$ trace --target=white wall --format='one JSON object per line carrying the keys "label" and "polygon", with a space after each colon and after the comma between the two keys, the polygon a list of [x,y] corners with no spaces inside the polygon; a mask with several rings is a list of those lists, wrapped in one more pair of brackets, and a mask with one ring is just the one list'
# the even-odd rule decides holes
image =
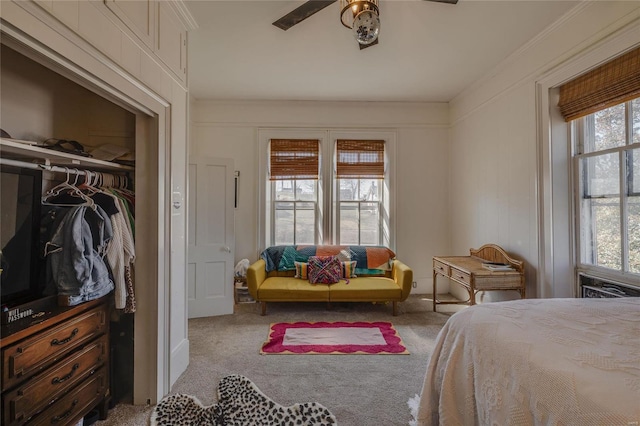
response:
{"label": "white wall", "polygon": [[[451,102],[451,144],[450,193],[455,195],[451,197],[449,206],[452,218],[451,249],[457,254],[464,254],[468,249],[489,242],[497,243],[514,256],[525,260],[528,297],[541,296],[536,284],[539,269],[539,257],[544,257],[541,248],[546,246],[540,239],[539,208],[540,179],[552,179],[538,174],[542,164],[538,154],[538,143],[542,136],[538,131],[536,111],[536,82],[548,73],[563,67],[565,62],[591,49],[621,28],[632,26],[639,29],[640,2],[590,2],[581,4],[507,59],[498,67]],[[558,288],[545,296],[568,294],[569,282],[556,283]],[[494,292],[494,300],[503,297]],[[568,229],[556,231],[568,233]],[[636,43],[640,43],[639,33]],[[611,52],[612,57],[619,52]]]}
{"label": "white wall", "polygon": [[[469,250],[490,242],[499,244],[513,256],[525,260],[528,297],[540,296],[537,284],[540,258],[544,256],[539,222],[541,183],[540,169],[536,82],[571,59],[596,46],[607,37],[626,26],[638,25],[640,2],[584,2],[529,42],[480,80],[463,92],[449,104],[290,102],[231,102],[193,101],[190,154],[233,158],[240,173],[240,204],[236,212],[236,261],[242,258],[256,259],[258,210],[256,139],[258,128],[302,128],[325,129],[373,128],[395,129],[398,135],[397,156],[397,255],[413,268],[418,287],[415,293],[430,293],[432,284],[431,257],[435,255],[466,255]],[[511,297],[493,292],[485,300]],[[439,280],[438,292],[448,290]],[[554,292],[558,295],[567,294],[567,288]]]}
{"label": "white wall", "polygon": [[236,262],[244,257],[255,262],[259,253],[257,234],[259,208],[258,201],[258,153],[257,134],[259,128],[301,128],[330,130],[369,129],[393,130],[397,133],[396,158],[397,200],[396,250],[398,258],[414,269],[414,279],[417,283],[416,293],[431,293],[431,258],[435,255],[449,253],[449,218],[447,193],[448,139],[448,104],[401,103],[271,102],[228,102],[191,100],[191,118],[190,155],[232,158],[240,174],[239,205],[235,212]]}

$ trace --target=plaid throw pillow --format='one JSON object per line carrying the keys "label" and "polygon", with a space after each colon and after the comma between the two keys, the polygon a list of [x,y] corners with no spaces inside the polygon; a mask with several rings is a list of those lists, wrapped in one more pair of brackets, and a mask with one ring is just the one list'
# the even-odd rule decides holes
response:
{"label": "plaid throw pillow", "polygon": [[324,284],[330,284],[339,282],[342,272],[341,263],[336,256],[310,256],[308,263],[308,272],[309,282],[313,284],[323,283]]}

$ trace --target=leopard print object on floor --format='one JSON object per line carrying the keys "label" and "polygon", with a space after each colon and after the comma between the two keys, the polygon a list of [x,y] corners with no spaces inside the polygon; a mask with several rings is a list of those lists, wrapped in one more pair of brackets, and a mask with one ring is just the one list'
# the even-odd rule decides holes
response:
{"label": "leopard print object on floor", "polygon": [[168,395],[160,401],[154,409],[151,415],[150,424],[160,426],[224,426],[225,424],[222,418],[221,410],[218,404],[214,404],[210,406],[205,406],[195,397],[183,394],[176,394],[174,395]]}
{"label": "leopard print object on floor", "polygon": [[197,398],[187,395],[180,394],[166,396],[154,409],[151,416],[151,426],[257,426],[273,425],[284,426],[333,426],[338,425],[336,419],[327,408],[320,404],[314,402],[300,403],[287,407],[281,406],[262,393],[248,378],[240,375],[231,375],[223,378],[218,385],[218,403],[207,407],[202,405]]}

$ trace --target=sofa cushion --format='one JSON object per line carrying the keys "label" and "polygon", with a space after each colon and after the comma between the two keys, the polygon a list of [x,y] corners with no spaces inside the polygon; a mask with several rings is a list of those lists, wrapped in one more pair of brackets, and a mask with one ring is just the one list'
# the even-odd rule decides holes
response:
{"label": "sofa cushion", "polygon": [[361,277],[351,279],[348,283],[343,280],[338,283],[329,286],[330,292],[330,301],[380,301],[397,300],[401,299],[402,293],[402,289],[393,280],[383,277]]}
{"label": "sofa cushion", "polygon": [[329,286],[321,285],[314,285],[305,280],[295,279],[292,277],[270,277],[265,280],[258,288],[257,292],[258,300],[263,301],[329,301]]}
{"label": "sofa cushion", "polygon": [[312,284],[331,284],[336,283],[340,280],[342,273],[341,263],[336,256],[309,256],[308,271],[309,282]]}

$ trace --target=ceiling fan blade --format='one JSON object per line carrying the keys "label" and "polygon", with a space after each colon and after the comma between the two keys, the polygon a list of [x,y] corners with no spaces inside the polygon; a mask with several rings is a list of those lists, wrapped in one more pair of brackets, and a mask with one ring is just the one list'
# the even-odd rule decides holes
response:
{"label": "ceiling fan blade", "polygon": [[359,44],[359,46],[360,50],[365,49],[365,48],[373,46],[378,44],[378,38],[376,38],[372,43],[364,45],[363,44]]}
{"label": "ceiling fan blade", "polygon": [[443,3],[452,4],[457,4],[458,0],[425,0],[428,1],[439,2]]}
{"label": "ceiling fan blade", "polygon": [[282,17],[273,23],[273,25],[285,31],[328,6],[336,2],[338,0],[309,0],[291,12]]}

